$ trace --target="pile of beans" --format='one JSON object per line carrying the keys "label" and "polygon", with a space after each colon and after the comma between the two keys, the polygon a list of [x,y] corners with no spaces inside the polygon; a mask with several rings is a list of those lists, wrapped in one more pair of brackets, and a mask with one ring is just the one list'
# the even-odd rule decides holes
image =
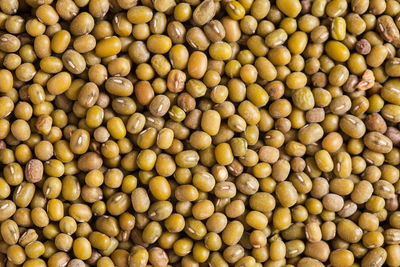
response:
{"label": "pile of beans", "polygon": [[151,267],[324,267],[400,267],[400,216],[399,205],[400,183],[400,2],[395,0],[28,0],[0,0],[0,267]]}

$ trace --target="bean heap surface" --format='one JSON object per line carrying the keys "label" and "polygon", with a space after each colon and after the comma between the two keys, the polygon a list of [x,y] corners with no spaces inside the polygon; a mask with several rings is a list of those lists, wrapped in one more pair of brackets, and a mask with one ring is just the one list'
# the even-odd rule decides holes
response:
{"label": "bean heap surface", "polygon": [[399,205],[400,183],[400,2],[395,0],[31,0],[0,0],[0,267],[168,267],[361,267],[400,266],[400,216]]}

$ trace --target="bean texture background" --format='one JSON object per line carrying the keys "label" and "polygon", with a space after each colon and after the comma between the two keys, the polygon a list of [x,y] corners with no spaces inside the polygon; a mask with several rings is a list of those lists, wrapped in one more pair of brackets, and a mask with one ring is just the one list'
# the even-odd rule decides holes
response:
{"label": "bean texture background", "polygon": [[400,265],[400,3],[396,0],[0,0],[0,267],[173,267],[396,267]]}

